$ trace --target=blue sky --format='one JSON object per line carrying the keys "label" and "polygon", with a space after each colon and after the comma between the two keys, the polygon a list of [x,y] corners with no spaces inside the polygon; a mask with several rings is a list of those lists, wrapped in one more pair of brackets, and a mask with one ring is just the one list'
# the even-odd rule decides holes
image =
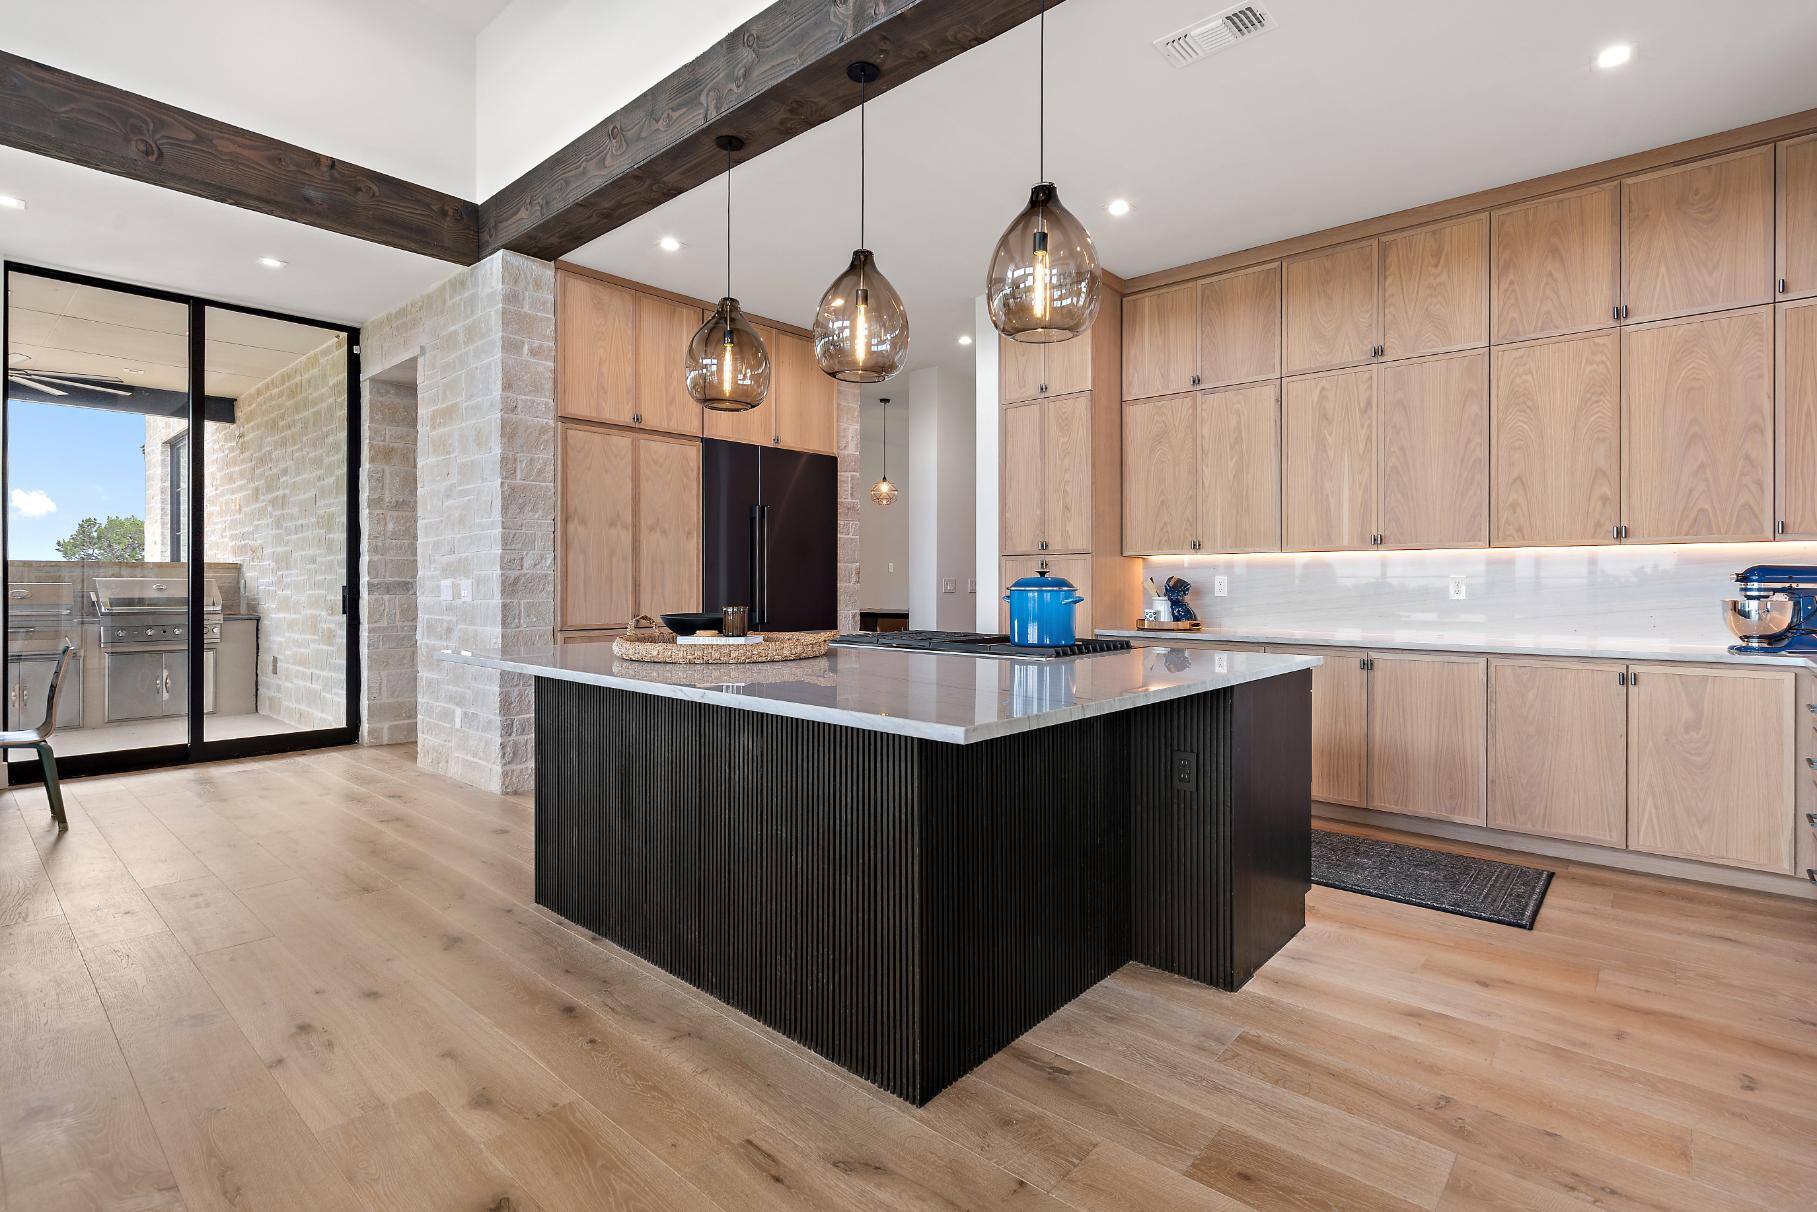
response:
{"label": "blue sky", "polygon": [[145,500],[144,419],[139,414],[20,401],[8,401],[7,466],[8,559],[59,559],[53,543],[68,536],[85,516],[104,518],[110,514],[143,517]]}

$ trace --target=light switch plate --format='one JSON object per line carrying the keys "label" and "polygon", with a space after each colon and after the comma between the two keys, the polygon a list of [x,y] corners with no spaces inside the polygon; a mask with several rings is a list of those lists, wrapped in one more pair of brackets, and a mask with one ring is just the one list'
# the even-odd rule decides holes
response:
{"label": "light switch plate", "polygon": [[942,592],[946,594],[952,594],[957,592],[957,583],[955,579],[951,578],[944,578],[942,581]]}
{"label": "light switch plate", "polygon": [[459,582],[459,592],[460,600],[465,601],[471,601],[473,598],[473,584],[471,580],[464,579]]}
{"label": "light switch plate", "polygon": [[1213,597],[1229,597],[1229,577],[1224,575],[1218,575],[1214,577]]}
{"label": "light switch plate", "polygon": [[454,588],[454,581],[450,579],[443,579],[440,583],[440,599],[446,601],[452,601],[455,595]]}
{"label": "light switch plate", "polygon": [[1463,576],[1454,576],[1449,579],[1449,597],[1453,600],[1465,600],[1467,596],[1467,578]]}

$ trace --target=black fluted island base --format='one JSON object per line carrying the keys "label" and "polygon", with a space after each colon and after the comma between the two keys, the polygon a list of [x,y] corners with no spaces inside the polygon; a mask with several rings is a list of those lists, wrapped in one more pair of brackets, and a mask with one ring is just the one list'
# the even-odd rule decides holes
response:
{"label": "black fluted island base", "polygon": [[1131,959],[1232,991],[1301,929],[1309,878],[1310,672],[1299,671],[964,745],[539,676],[536,680],[536,901],[693,984],[895,1095],[920,1105],[1065,1003]]}

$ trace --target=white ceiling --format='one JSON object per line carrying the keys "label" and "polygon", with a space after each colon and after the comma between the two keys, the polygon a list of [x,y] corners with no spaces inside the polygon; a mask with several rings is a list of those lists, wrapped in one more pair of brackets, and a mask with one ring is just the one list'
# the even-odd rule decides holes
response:
{"label": "white ceiling", "polygon": [[[1265,0],[1279,29],[1183,70],[1166,65],[1150,42],[1225,7],[1217,0],[1068,0],[1048,14],[1048,166],[1065,202],[1090,226],[1106,266],[1125,277],[1817,106],[1817,7],[1808,0],[1757,0],[1715,11],[1706,0],[1396,0],[1388,6],[1340,0]],[[969,328],[990,250],[1035,181],[1036,27],[1033,21],[909,82],[871,105],[868,243],[908,304],[913,332],[909,367],[934,362],[967,371],[972,353],[954,343]],[[737,169],[735,290],[750,310],[803,324],[856,243],[857,115],[851,113]],[[571,260],[693,295],[715,299],[724,286],[724,182],[714,180],[575,252]],[[1612,73],[1591,66],[1597,49],[1619,40],[1635,44],[1634,61]],[[1102,207],[1117,195],[1132,201],[1132,214],[1113,220]],[[657,249],[663,234],[686,242],[675,255]]]}
{"label": "white ceiling", "polygon": [[411,0],[411,2],[470,34],[476,35],[509,6],[513,0]]}

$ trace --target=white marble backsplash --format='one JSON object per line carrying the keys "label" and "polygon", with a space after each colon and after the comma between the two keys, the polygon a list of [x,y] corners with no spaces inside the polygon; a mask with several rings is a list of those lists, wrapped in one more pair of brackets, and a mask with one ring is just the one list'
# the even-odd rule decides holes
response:
{"label": "white marble backsplash", "polygon": [[[1175,574],[1194,584],[1188,601],[1208,626],[1304,639],[1428,642],[1537,644],[1590,642],[1609,648],[1733,643],[1718,609],[1723,599],[1736,596],[1732,574],[1756,563],[1817,565],[1817,543],[1768,543],[1251,555],[1153,558],[1144,561],[1144,573],[1160,580]],[[1464,577],[1466,598],[1456,601],[1449,595],[1452,577]],[[1214,577],[1228,576],[1228,597],[1214,597]]]}

